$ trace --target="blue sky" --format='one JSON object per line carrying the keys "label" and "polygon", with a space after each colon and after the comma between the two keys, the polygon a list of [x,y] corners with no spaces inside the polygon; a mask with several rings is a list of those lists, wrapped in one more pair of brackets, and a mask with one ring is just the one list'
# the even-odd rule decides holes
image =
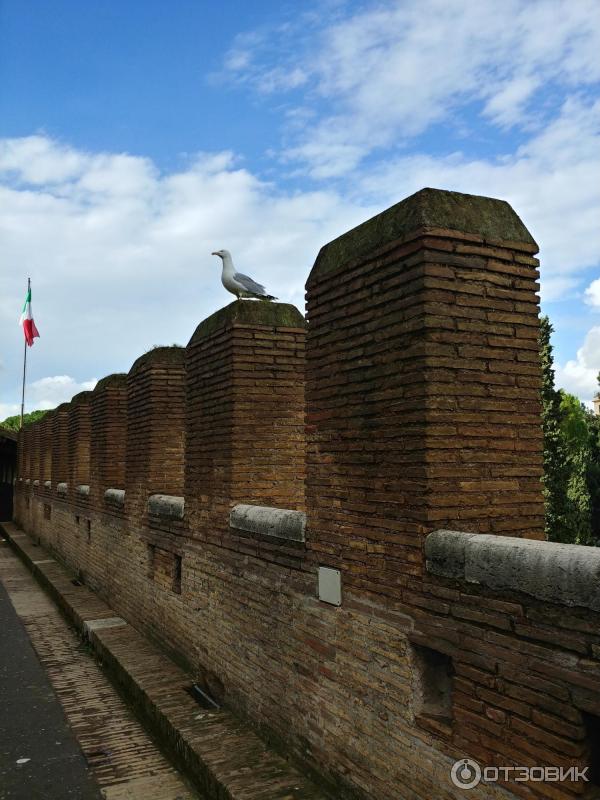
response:
{"label": "blue sky", "polygon": [[0,334],[0,419],[18,408],[22,338],[16,323],[28,274],[32,276],[35,317],[42,335],[30,354],[28,407],[52,407],[111,371],[127,371],[137,355],[157,343],[187,342],[197,322],[230,300],[219,282],[219,265],[209,252],[228,246],[238,267],[260,279],[275,295],[303,307],[303,285],[320,245],[425,185],[507,198],[541,245],[543,309],[554,321],[558,383],[589,402],[600,363],[600,14],[593,0],[402,0],[395,2],[250,3],[137,0],[84,3],[73,0],[0,0]]}

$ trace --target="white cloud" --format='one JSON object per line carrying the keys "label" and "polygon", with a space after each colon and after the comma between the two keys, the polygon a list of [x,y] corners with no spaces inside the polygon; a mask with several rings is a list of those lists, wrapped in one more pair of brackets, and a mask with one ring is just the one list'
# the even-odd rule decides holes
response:
{"label": "white cloud", "polygon": [[585,300],[587,304],[596,309],[600,309],[600,278],[593,281],[585,290]]}
{"label": "white cloud", "polygon": [[26,403],[28,408],[46,410],[54,408],[64,402],[68,402],[76,394],[82,391],[93,390],[97,382],[96,378],[79,383],[68,375],[56,375],[42,378],[32,382],[26,386]]}
{"label": "white cloud", "polygon": [[[161,174],[150,160],[138,156],[104,153],[83,153],[48,139],[35,143],[34,151],[44,153],[44,168],[31,168],[31,137],[1,141],[0,152],[11,155],[0,161],[0,233],[3,243],[3,263],[9,267],[0,271],[0,330],[4,366],[2,402],[11,403],[19,399],[23,334],[17,324],[28,275],[32,278],[34,315],[41,335],[27,357],[31,379],[66,373],[77,383],[86,380],[92,371],[97,375],[128,370],[135,358],[154,344],[186,343],[198,322],[233,299],[220,284],[220,262],[209,254],[222,246],[232,250],[237,266],[264,283],[272,293],[303,308],[305,279],[321,245],[379,210],[346,200],[331,190],[281,191],[240,166],[233,153],[198,154],[176,172]],[[46,394],[31,395],[30,402],[54,403],[62,398],[59,382],[42,386]],[[40,183],[42,173],[48,176],[48,183]]]}
{"label": "white cloud", "polygon": [[523,220],[540,246],[543,298],[549,300],[560,297],[565,291],[576,287],[584,270],[600,263],[600,168],[597,161],[600,148],[600,101],[589,103],[573,98],[565,102],[558,118],[512,153],[492,159],[473,159],[459,153],[444,157],[434,157],[417,154],[389,161],[363,174],[357,187],[362,197],[376,197],[387,204],[424,186],[435,186],[470,193],[498,197],[508,200]]}
{"label": "white cloud", "polygon": [[[25,412],[36,410],[47,410],[52,409],[64,402],[68,402],[76,394],[82,391],[93,390],[98,380],[93,379],[79,383],[69,375],[58,375],[41,378],[26,385],[26,403]],[[6,418],[20,413],[20,403],[0,403],[0,422]]]}
{"label": "white cloud", "polygon": [[[0,272],[0,319],[5,377],[3,402],[12,404],[18,397],[22,334],[16,323],[22,304],[27,274],[33,279],[34,314],[42,336],[30,353],[31,380],[68,373],[77,384],[96,374],[128,370],[135,358],[155,343],[186,342],[200,320],[231,299],[219,283],[219,264],[209,253],[222,246],[232,250],[237,265],[263,282],[274,295],[303,307],[304,283],[320,246],[377,212],[426,185],[508,199],[541,246],[542,293],[546,300],[577,292],[583,271],[600,262],[600,183],[596,156],[600,146],[600,105],[575,96],[564,103],[560,115],[516,150],[495,158],[473,158],[461,153],[437,157],[417,153],[389,159],[357,174],[349,188],[281,190],[244,168],[232,152],[197,154],[176,172],[162,174],[150,159],[125,154],[85,153],[40,136],[0,141],[0,182],[0,232],[7,269]],[[34,152],[43,153],[44,165],[32,169],[32,139]],[[587,290],[588,303],[597,296],[596,281]],[[341,148],[335,157],[352,161],[354,156]],[[570,374],[584,374],[574,359]],[[54,403],[53,396],[40,396],[40,401]]]}
{"label": "white cloud", "polygon": [[457,109],[477,102],[488,119],[502,127],[519,123],[527,127],[544,121],[528,113],[533,95],[544,85],[554,84],[570,91],[575,86],[589,86],[600,79],[600,20],[594,0],[481,0],[475,4],[459,0],[390,0],[345,15],[336,4],[329,16],[325,8],[319,20],[303,16],[298,24],[239,37],[225,60],[225,73],[234,82],[253,85],[260,93],[306,88],[301,104],[322,110],[321,120],[303,131],[287,149],[286,158],[306,161],[314,177],[326,178],[347,173],[374,149],[405,143],[442,119],[453,122]]}
{"label": "white cloud", "polygon": [[540,85],[540,80],[531,76],[520,76],[508,82],[488,100],[484,108],[484,114],[501,126],[509,126],[520,122],[526,102]]}
{"label": "white cloud", "polygon": [[598,386],[597,377],[600,370],[600,326],[594,326],[588,332],[581,348],[577,351],[576,358],[568,361],[563,365],[556,364],[556,388],[562,388],[576,395],[589,404],[593,396],[598,393]]}
{"label": "white cloud", "polygon": [[8,417],[16,415],[20,413],[20,405],[16,403],[4,403],[0,402],[0,423]]}

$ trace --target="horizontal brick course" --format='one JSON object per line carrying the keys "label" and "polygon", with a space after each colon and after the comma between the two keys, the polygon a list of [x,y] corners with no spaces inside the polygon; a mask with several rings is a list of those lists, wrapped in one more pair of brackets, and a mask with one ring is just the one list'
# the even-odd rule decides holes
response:
{"label": "horizontal brick course", "polygon": [[[183,353],[167,347],[141,357],[128,375],[104,378],[89,398],[89,508],[33,488],[17,493],[17,518],[64,558],[114,609],[190,665],[204,689],[245,718],[344,800],[463,798],[448,778],[453,760],[468,756],[487,764],[585,765],[590,760],[581,711],[600,714],[600,626],[593,615],[427,574],[422,544],[430,531],[443,528],[543,539],[542,464],[539,396],[537,247],[511,207],[501,201],[426,190],[323,248],[307,284],[308,335],[301,315],[289,305],[236,302],[201,323]],[[239,503],[307,511],[306,542],[285,542],[228,527],[230,508]],[[415,655],[419,647],[451,657],[454,676],[446,716],[421,713],[416,705],[421,679]],[[51,414],[25,432],[23,469],[45,481],[54,473]],[[150,493],[185,494],[185,520],[158,526],[146,516],[141,503]],[[70,408],[69,481],[86,476],[85,414]],[[506,783],[513,797],[568,799],[578,796],[578,786]],[[335,608],[317,600],[317,566],[341,569],[342,605]],[[103,500],[107,488],[125,489],[126,515]],[[469,792],[474,800],[505,797],[502,787],[489,784]],[[63,444],[54,443],[56,475]]]}

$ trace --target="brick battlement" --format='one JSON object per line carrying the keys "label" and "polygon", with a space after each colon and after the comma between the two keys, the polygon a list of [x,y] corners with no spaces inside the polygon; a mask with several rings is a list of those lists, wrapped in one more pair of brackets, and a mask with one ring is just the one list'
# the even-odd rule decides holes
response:
{"label": "brick battlement", "polygon": [[[465,797],[449,778],[454,761],[468,756],[483,765],[585,766],[600,763],[600,624],[596,582],[597,554],[592,548],[562,549],[544,542],[538,348],[538,247],[510,205],[498,200],[426,188],[323,247],[307,282],[307,321],[288,304],[236,301],[199,324],[186,348],[156,348],[137,360],[127,375],[112,375],[22,431],[15,499],[16,519],[74,568],[121,615],[191,667],[204,691],[254,724],[264,737],[312,774],[337,798],[406,800]],[[509,781],[472,788],[470,798],[591,798],[584,782],[524,783]]]}

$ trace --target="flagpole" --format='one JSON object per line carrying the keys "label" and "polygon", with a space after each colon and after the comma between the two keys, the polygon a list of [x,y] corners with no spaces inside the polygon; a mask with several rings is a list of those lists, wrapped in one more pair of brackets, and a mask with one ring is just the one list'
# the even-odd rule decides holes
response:
{"label": "flagpole", "polygon": [[[27,351],[27,341],[25,338],[24,347],[23,372],[22,387],[22,400],[21,404],[20,427],[20,431],[23,427],[24,409],[25,395],[26,373]],[[28,278],[28,285],[27,294],[29,293],[30,287],[30,278]]]}

